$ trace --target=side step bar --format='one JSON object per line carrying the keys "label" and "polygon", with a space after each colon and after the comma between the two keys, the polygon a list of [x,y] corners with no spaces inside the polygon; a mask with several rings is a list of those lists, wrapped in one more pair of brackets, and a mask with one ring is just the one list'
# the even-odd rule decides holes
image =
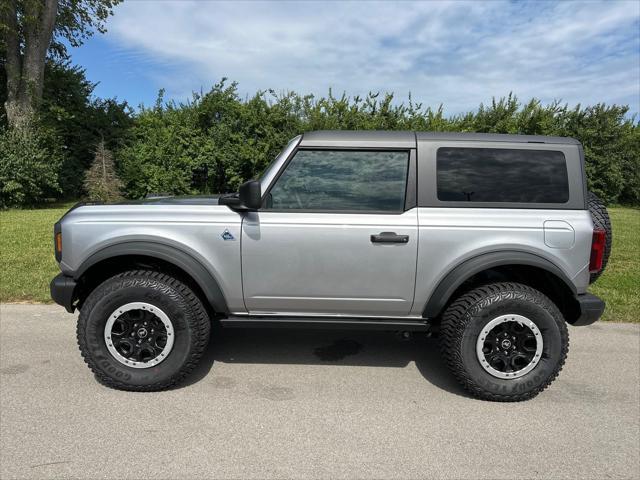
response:
{"label": "side step bar", "polygon": [[338,317],[283,317],[265,316],[261,317],[255,316],[232,316],[220,319],[220,323],[225,327],[275,328],[307,328],[384,330],[395,330],[425,332],[429,330],[429,325],[426,319],[418,319],[414,320],[408,319],[362,318]]}

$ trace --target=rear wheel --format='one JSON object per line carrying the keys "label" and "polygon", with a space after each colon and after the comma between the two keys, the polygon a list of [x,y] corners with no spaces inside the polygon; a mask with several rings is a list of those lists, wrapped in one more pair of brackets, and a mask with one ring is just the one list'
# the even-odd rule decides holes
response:
{"label": "rear wheel", "polygon": [[107,280],[100,285],[89,295],[80,312],[77,331],[78,343],[83,357],[100,382],[108,386],[124,390],[151,391],[166,389],[179,383],[191,372],[199,360],[209,341],[210,323],[206,311],[200,300],[188,286],[173,277],[153,271],[141,270],[122,273]]}
{"label": "rear wheel", "polygon": [[556,378],[564,363],[568,349],[568,333],[565,321],[557,307],[542,293],[525,285],[514,283],[496,283],[477,288],[463,295],[452,303],[444,313],[441,326],[441,349],[449,368],[465,389],[478,398],[497,401],[520,401],[534,397],[548,386]]}

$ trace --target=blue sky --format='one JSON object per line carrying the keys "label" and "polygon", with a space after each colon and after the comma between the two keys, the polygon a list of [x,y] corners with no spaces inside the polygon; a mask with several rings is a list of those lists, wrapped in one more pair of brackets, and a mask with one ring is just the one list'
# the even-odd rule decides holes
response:
{"label": "blue sky", "polygon": [[362,95],[370,91],[393,91],[401,102],[411,93],[414,100],[435,107],[442,103],[446,113],[453,114],[475,109],[482,102],[490,102],[492,97],[507,95],[511,90],[523,100],[535,97],[547,102],[559,99],[572,105],[602,102],[630,105],[632,113],[640,111],[640,1],[600,2],[524,2],[518,1],[428,2],[262,2],[156,1],[124,0],[108,23],[106,35],[97,35],[72,52],[72,61],[86,68],[88,79],[100,83],[95,92],[98,96],[123,98],[133,105],[154,103],[159,88],[166,89],[166,99],[187,100],[193,91],[207,90],[224,76],[239,83],[240,94],[247,95],[269,88],[325,95],[331,87],[336,94]]}

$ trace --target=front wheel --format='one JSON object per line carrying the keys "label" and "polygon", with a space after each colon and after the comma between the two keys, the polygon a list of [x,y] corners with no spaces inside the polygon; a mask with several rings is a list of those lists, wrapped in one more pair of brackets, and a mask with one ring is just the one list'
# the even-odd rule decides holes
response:
{"label": "front wheel", "polygon": [[478,398],[496,401],[521,401],[534,397],[553,382],[565,362],[569,344],[566,322],[555,304],[539,291],[525,285],[514,283],[496,283],[477,288],[461,296],[449,306],[442,317],[441,332],[441,349],[449,368],[465,389]]}
{"label": "front wheel", "polygon": [[151,391],[162,390],[178,384],[192,371],[208,344],[210,329],[210,322],[206,311],[197,295],[186,285],[173,277],[146,269],[121,273],[105,281],[90,294],[82,307],[78,320],[77,335],[79,347],[86,362],[99,381],[108,386],[122,390]]}

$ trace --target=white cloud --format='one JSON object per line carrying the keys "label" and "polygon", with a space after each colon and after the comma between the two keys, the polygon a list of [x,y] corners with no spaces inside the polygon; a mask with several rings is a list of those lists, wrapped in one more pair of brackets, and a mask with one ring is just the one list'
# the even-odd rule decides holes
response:
{"label": "white cloud", "polygon": [[527,3],[497,2],[281,2],[126,2],[119,7],[109,25],[109,39],[116,41],[122,50],[142,53],[155,61],[148,71],[159,87],[166,87],[169,96],[184,97],[194,90],[207,89],[224,75],[240,83],[240,91],[251,94],[257,90],[269,88],[325,95],[329,88],[352,95],[375,91],[393,91],[403,100],[410,91],[414,99],[435,107],[442,102],[450,114],[475,108],[479,103],[512,91],[524,100],[534,96],[548,102],[556,98],[571,103],[629,103],[633,112],[638,112],[640,72],[640,2]]}

